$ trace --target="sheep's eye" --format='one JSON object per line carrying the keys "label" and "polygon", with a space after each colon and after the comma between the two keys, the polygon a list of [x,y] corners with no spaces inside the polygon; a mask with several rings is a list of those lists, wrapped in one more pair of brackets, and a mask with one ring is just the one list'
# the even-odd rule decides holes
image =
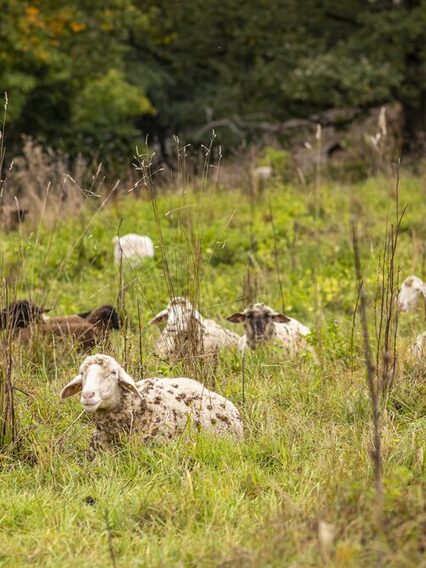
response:
{"label": "sheep's eye", "polygon": [[117,375],[117,371],[116,370],[112,370],[111,373],[111,375],[116,376]]}

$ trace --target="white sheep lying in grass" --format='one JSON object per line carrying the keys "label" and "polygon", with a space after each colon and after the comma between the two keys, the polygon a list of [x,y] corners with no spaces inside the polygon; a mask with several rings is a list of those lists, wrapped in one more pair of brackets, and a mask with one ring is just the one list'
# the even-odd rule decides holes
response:
{"label": "white sheep lying in grass", "polygon": [[405,279],[401,286],[398,298],[398,309],[402,312],[408,312],[415,309],[420,299],[423,298],[426,300],[426,283],[422,281],[419,277],[412,275]]}
{"label": "white sheep lying in grass", "polygon": [[117,265],[126,263],[133,267],[142,262],[145,257],[154,257],[154,248],[153,241],[148,237],[130,233],[120,237],[116,236],[113,238],[114,248],[114,260]]}
{"label": "white sheep lying in grass", "polygon": [[81,365],[79,374],[62,389],[61,396],[62,400],[81,392],[80,401],[84,408],[93,418],[96,428],[90,441],[90,452],[93,456],[100,449],[112,448],[119,445],[121,436],[133,434],[139,437],[143,442],[156,439],[166,440],[177,437],[187,428],[192,425],[198,430],[203,430],[220,435],[232,435],[238,438],[242,438],[243,428],[239,413],[235,406],[228,400],[220,395],[205,388],[201,383],[189,378],[150,378],[135,382],[113,358],[107,355],[99,354],[94,356],[88,356]]}
{"label": "white sheep lying in grass", "polygon": [[282,346],[288,356],[292,357],[304,351],[310,351],[316,361],[316,355],[312,347],[306,341],[304,337],[310,333],[310,329],[298,321],[277,312],[269,306],[262,303],[257,303],[248,307],[244,311],[235,313],[226,319],[233,323],[244,323],[245,334],[241,339],[239,345],[240,350],[243,351],[248,347],[252,349],[269,342],[274,342]]}
{"label": "white sheep lying in grass", "polygon": [[166,324],[156,344],[155,350],[158,356],[173,362],[185,359],[189,355],[207,359],[216,357],[220,350],[229,347],[237,347],[241,338],[236,334],[223,328],[219,324],[212,320],[204,318],[195,308],[189,300],[181,297],[176,297],[171,299],[167,307],[156,315],[149,323],[154,324]]}

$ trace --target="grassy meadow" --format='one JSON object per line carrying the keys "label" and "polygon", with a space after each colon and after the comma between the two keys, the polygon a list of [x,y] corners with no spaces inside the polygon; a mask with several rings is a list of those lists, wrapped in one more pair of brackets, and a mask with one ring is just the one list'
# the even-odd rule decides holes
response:
{"label": "grassy meadow", "polygon": [[[63,385],[76,375],[83,356],[68,347],[33,346],[31,352],[2,338],[3,365],[8,349],[12,350],[15,417],[15,436],[9,429],[0,459],[0,566],[92,567],[249,566],[383,566],[408,567],[426,566],[425,442],[426,438],[426,363],[409,360],[407,347],[425,327],[423,311],[401,316],[398,337],[398,370],[393,387],[381,401],[381,423],[384,499],[380,521],[370,452],[372,442],[371,411],[358,315],[353,326],[357,293],[351,237],[351,217],[356,216],[373,351],[380,300],[376,292],[386,230],[394,219],[394,180],[379,177],[355,184],[323,183],[315,187],[274,182],[255,200],[239,187],[231,189],[204,181],[172,190],[160,189],[154,203],[145,187],[122,193],[101,206],[102,199],[88,196],[79,209],[50,214],[48,199],[41,221],[24,223],[18,232],[1,235],[0,244],[4,296],[29,297],[60,315],[88,310],[104,303],[118,305],[127,325],[113,335],[112,353],[136,379],[146,376],[182,376],[190,371],[182,365],[170,366],[152,353],[159,331],[146,323],[166,305],[170,293],[192,297],[203,314],[242,334],[242,329],[224,320],[256,297],[313,328],[312,343],[320,356],[318,366],[308,356],[299,361],[286,360],[276,348],[249,353],[245,362],[245,398],[243,402],[240,354],[231,352],[222,355],[217,369],[193,367],[197,378],[232,400],[241,410],[246,429],[243,443],[198,434],[164,445],[141,446],[132,438],[118,454],[104,453],[91,462],[84,455],[92,427],[77,398],[61,402],[58,395]],[[399,210],[408,205],[401,224],[396,263],[402,279],[411,274],[426,277],[426,187],[423,180],[402,175]],[[132,270],[124,264],[121,271],[113,264],[113,236],[132,232],[152,236],[158,255]]]}

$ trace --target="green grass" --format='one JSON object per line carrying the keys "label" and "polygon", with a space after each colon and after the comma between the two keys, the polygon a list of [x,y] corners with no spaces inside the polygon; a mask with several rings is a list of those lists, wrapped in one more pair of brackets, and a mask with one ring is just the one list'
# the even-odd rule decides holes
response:
{"label": "green grass", "polygon": [[[360,185],[323,185],[319,220],[315,223],[313,197],[307,188],[276,185],[253,207],[240,190],[208,189],[161,195],[158,200],[163,239],[162,244],[175,294],[186,295],[199,285],[201,312],[219,321],[243,306],[243,284],[250,252],[260,299],[281,310],[280,278],[283,282],[286,313],[311,326],[321,323],[313,336],[322,362],[317,368],[309,359],[299,362],[285,360],[276,349],[249,354],[246,363],[246,402],[241,402],[241,363],[237,353],[224,354],[216,371],[206,369],[205,381],[240,406],[246,428],[243,444],[198,435],[163,446],[143,447],[131,439],[118,454],[104,453],[91,463],[84,455],[92,425],[86,416],[79,417],[79,400],[59,401],[60,388],[75,375],[82,356],[59,347],[55,353],[40,346],[30,353],[15,346],[13,371],[19,442],[0,453],[0,566],[112,566],[110,540],[118,566],[376,566],[379,558],[384,566],[425,566],[426,534],[425,483],[426,365],[408,360],[406,347],[424,327],[422,312],[402,318],[399,336],[400,365],[398,377],[383,412],[383,445],[385,497],[383,530],[377,530],[373,472],[370,459],[371,419],[358,322],[351,351],[351,325],[356,295],[349,221],[354,210],[358,215],[362,260],[374,343],[374,295],[388,212],[392,212],[392,180],[372,179]],[[89,202],[82,215],[55,220],[31,234],[28,229],[2,237],[3,272],[18,295],[51,305],[58,314],[85,310],[105,302],[117,303],[121,279],[112,262],[112,238],[118,231],[151,235],[161,245],[151,202],[144,195],[129,195],[96,213],[97,203]],[[160,253],[137,269],[124,271],[124,305],[131,329],[115,335],[111,352],[137,377],[141,374],[137,314],[141,312],[144,375],[181,376],[185,369],[157,360],[151,352],[159,332],[146,324],[167,303],[168,289]],[[400,202],[409,206],[402,225],[398,258],[402,278],[412,273],[424,276],[426,194],[421,179],[403,179]],[[318,521],[331,523],[336,536],[329,550],[320,550],[317,535]],[[270,210],[273,214],[280,268],[278,275]],[[197,246],[201,251],[200,269],[197,277]]]}

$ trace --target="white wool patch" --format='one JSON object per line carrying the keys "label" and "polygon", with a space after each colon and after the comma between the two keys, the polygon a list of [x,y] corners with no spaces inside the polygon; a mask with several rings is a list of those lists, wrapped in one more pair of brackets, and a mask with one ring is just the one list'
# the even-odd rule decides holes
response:
{"label": "white wool patch", "polygon": [[128,234],[120,237],[114,237],[113,241],[114,243],[114,260],[116,264],[120,264],[120,262],[125,261],[130,265],[134,266],[142,262],[145,257],[154,257],[155,254],[153,241],[149,237],[135,234]]}

